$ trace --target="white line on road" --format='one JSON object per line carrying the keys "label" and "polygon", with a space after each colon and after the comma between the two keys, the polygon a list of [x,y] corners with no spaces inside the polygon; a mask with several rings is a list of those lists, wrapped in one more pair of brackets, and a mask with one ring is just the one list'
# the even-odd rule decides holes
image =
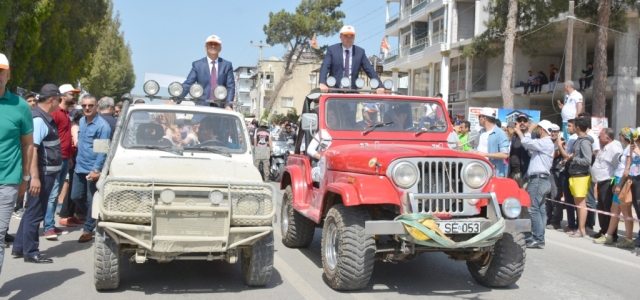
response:
{"label": "white line on road", "polygon": [[545,241],[550,244],[552,244],[566,248],[572,250],[595,256],[600,258],[605,259],[625,265],[635,268],[640,269],[640,265],[630,262],[619,259],[614,258],[609,256],[586,250],[576,247],[564,244],[564,243],[553,241],[552,241],[548,239]]}

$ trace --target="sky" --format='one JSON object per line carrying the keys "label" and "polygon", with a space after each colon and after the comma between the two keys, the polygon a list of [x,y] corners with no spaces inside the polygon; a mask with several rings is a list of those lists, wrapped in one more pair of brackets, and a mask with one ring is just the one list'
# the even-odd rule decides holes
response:
{"label": "sky", "polygon": [[[267,39],[262,28],[269,20],[269,12],[277,12],[283,9],[293,13],[301,0],[281,0],[275,1],[253,0],[236,0],[230,1],[208,0],[114,0],[114,12],[119,12],[125,39],[131,48],[136,80],[133,94],[143,94],[142,87],[145,73],[158,73],[182,77],[186,77],[191,69],[191,63],[205,56],[204,42],[209,35],[218,35],[222,41],[221,57],[232,62],[234,68],[241,66],[255,66],[259,56],[259,48],[251,46],[250,42],[257,44]],[[380,51],[380,44],[384,35],[386,12],[386,0],[344,0],[339,9],[345,13],[344,25],[354,25],[356,32],[355,44],[364,48],[367,55],[378,55]],[[281,44],[270,48],[263,48],[263,60],[273,56],[280,58],[285,54],[285,48]],[[317,37],[318,45],[331,45],[339,42],[339,35],[328,37]],[[389,45],[395,45],[390,40]]]}

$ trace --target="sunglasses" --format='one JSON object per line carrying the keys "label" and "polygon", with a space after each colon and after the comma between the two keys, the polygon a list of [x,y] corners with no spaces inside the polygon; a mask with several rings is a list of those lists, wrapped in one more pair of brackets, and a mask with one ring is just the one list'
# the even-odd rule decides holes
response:
{"label": "sunglasses", "polygon": [[83,108],[92,108],[96,105],[94,104],[84,104],[80,106]]}
{"label": "sunglasses", "polygon": [[205,44],[208,46],[211,46],[216,47],[221,45],[222,44],[210,42]]}

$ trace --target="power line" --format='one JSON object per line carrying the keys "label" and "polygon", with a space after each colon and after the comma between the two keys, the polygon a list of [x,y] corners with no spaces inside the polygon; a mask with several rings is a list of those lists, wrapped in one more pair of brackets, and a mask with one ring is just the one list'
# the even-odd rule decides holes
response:
{"label": "power line", "polygon": [[366,1],[367,0],[363,0],[354,5],[346,9],[344,9],[344,11],[351,10],[349,9],[353,8]]}
{"label": "power line", "polygon": [[368,17],[373,13],[381,9],[386,7],[386,5],[384,5],[366,14],[362,17],[352,22],[349,23],[353,24],[360,20]]}

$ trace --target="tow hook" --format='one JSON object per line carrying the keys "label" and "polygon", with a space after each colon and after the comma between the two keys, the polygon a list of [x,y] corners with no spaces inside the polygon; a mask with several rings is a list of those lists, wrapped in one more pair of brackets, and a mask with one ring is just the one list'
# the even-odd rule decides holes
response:
{"label": "tow hook", "polygon": [[141,264],[146,262],[147,261],[147,257],[146,252],[144,249],[137,249],[134,257],[132,257],[135,261],[136,263]]}

